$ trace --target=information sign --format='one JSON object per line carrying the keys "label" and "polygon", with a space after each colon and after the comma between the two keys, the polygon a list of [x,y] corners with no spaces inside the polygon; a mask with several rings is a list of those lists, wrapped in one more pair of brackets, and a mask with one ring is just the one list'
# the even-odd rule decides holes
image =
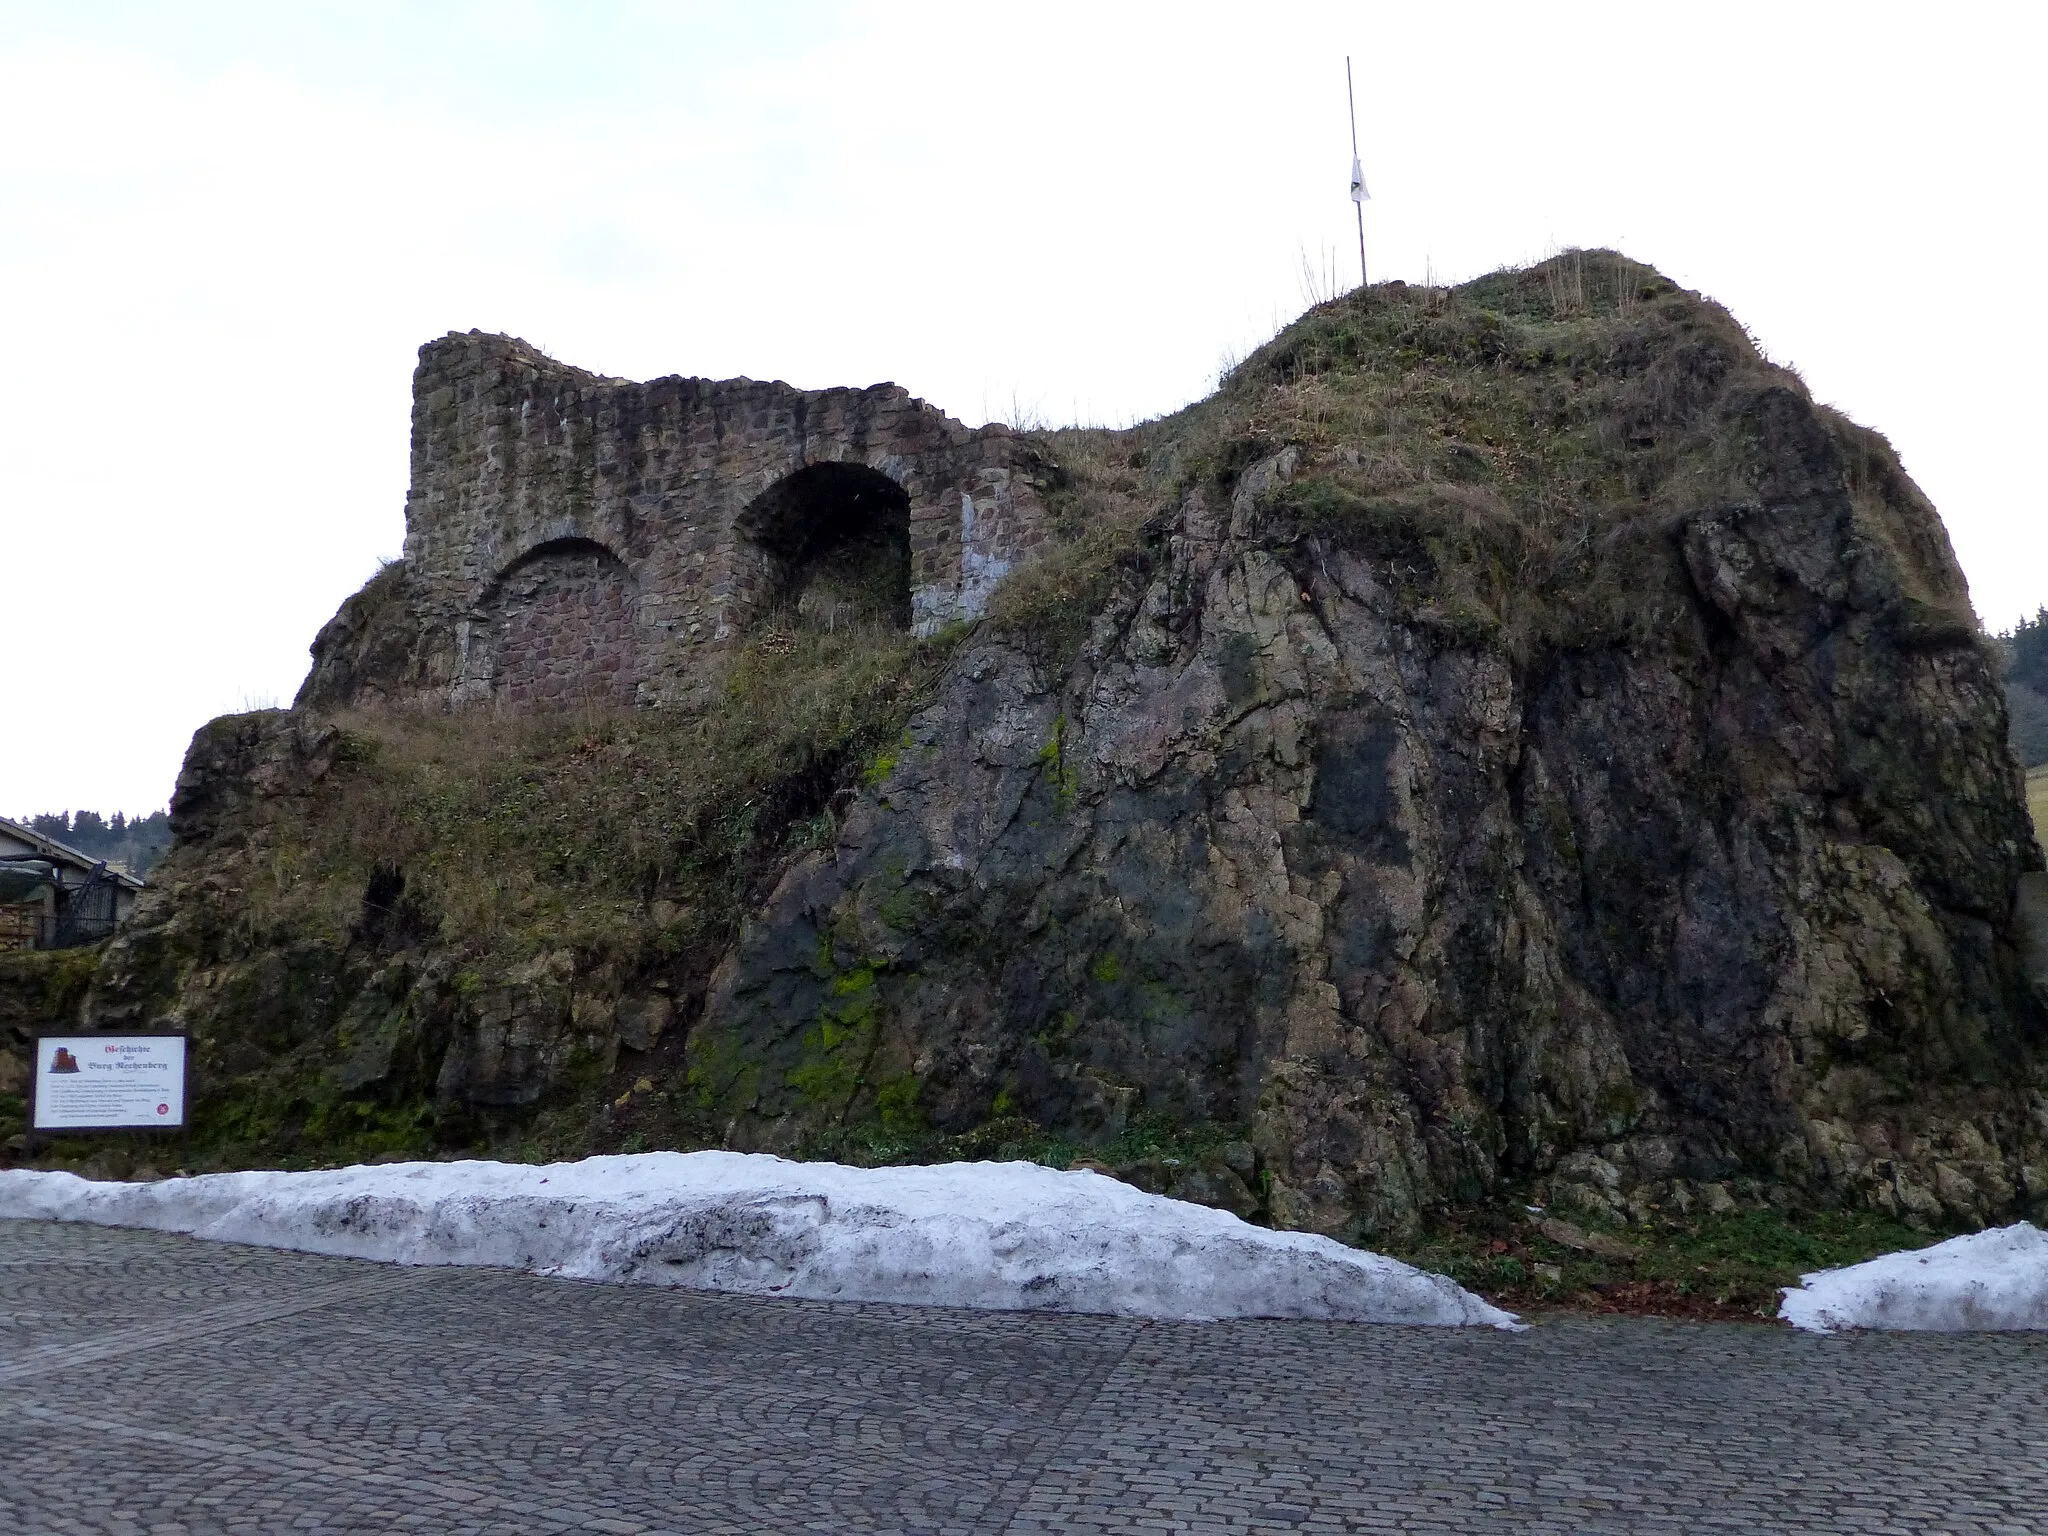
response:
{"label": "information sign", "polygon": [[31,1132],[133,1129],[180,1129],[184,1128],[187,1040],[181,1033],[150,1035],[94,1035],[37,1037],[32,1092]]}

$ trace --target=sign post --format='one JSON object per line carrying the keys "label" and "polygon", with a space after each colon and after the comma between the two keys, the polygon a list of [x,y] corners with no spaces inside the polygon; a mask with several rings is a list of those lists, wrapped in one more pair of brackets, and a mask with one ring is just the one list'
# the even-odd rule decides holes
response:
{"label": "sign post", "polygon": [[189,1133],[186,1110],[188,1038],[182,1033],[118,1035],[45,1035],[36,1037],[30,1087],[30,1109],[25,1151],[32,1155],[37,1135],[117,1131],[170,1130]]}

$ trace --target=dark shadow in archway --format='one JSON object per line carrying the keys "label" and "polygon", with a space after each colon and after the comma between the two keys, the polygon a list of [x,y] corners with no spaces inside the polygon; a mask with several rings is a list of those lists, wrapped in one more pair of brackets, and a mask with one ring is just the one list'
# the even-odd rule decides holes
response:
{"label": "dark shadow in archway", "polygon": [[751,503],[738,519],[738,531],[765,556],[765,579],[753,605],[757,619],[774,617],[828,632],[867,622],[908,629],[911,617],[911,562],[908,495],[901,486],[882,473],[857,464],[824,462],[792,472]]}

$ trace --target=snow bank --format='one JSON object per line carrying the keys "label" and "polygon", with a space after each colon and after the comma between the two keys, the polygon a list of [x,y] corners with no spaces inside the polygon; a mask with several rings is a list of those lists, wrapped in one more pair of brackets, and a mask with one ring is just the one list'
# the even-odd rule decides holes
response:
{"label": "snow bank", "polygon": [[1091,1171],[1061,1172],[1019,1162],[872,1169],[712,1151],[601,1157],[541,1167],[484,1162],[416,1163],[304,1173],[230,1173],[141,1184],[90,1182],[62,1172],[0,1172],[0,1217],[80,1221],[407,1264],[496,1266],[572,1278],[807,1298],[983,1308],[1105,1313],[1160,1319],[1272,1317],[1414,1324],[1515,1326],[1513,1318],[1440,1276],[1312,1234],[1265,1231],[1223,1212],[1151,1195]]}
{"label": "snow bank", "polygon": [[2048,1233],[2025,1222],[1960,1237],[1923,1249],[1893,1252],[1854,1266],[1804,1275],[1801,1288],[1785,1288],[1779,1316],[1799,1328],[1823,1332],[1843,1328],[1950,1331],[2048,1329]]}

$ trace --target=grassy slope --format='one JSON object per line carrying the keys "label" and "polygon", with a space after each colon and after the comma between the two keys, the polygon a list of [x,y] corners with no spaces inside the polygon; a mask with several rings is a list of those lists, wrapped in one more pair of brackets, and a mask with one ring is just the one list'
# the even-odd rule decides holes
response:
{"label": "grassy slope", "polygon": [[771,631],[736,654],[724,700],[705,713],[591,711],[528,717],[366,715],[343,719],[347,759],[328,803],[273,825],[266,868],[247,896],[252,920],[343,938],[357,917],[367,878],[380,862],[404,869],[411,893],[461,955],[493,973],[563,948],[595,953],[629,940],[669,948],[724,940],[756,878],[783,853],[812,845],[830,829],[820,818],[826,798],[891,744],[949,655],[950,640],[922,644],[885,628],[835,632]]}
{"label": "grassy slope", "polygon": [[[390,1153],[556,1157],[617,1150],[631,1134],[652,1146],[715,1145],[718,1130],[694,1114],[679,1060],[661,1053],[624,1071],[625,1087],[649,1069],[673,1090],[677,1112],[640,1128],[608,1108],[623,1086],[594,1063],[569,1071],[566,1089],[530,1111],[451,1117],[434,1102],[435,1051],[415,1016],[435,990],[464,997],[519,980],[598,1001],[656,983],[683,996],[701,981],[788,860],[833,833],[832,797],[883,770],[910,714],[927,696],[959,637],[917,641],[888,627],[840,627],[832,634],[769,626],[734,656],[724,697],[704,712],[582,712],[526,717],[371,714],[342,718],[339,760],[310,793],[254,801],[222,836],[174,851],[159,875],[181,913],[148,959],[161,978],[155,1012],[172,1003],[212,1038],[192,1141],[200,1167],[319,1166]],[[0,1004],[18,1003],[15,1040],[74,1011],[96,951],[23,958],[24,976],[0,975]],[[412,1032],[391,1072],[354,1082],[347,1067],[378,1018],[339,1011],[337,1000],[375,995],[381,977]],[[126,1146],[75,1139],[51,1149],[56,1162],[127,1158]],[[404,887],[371,929],[368,892],[395,871]],[[18,1103],[0,1080],[0,1146],[21,1130]],[[45,984],[41,972],[61,957],[80,974],[78,986]]]}

